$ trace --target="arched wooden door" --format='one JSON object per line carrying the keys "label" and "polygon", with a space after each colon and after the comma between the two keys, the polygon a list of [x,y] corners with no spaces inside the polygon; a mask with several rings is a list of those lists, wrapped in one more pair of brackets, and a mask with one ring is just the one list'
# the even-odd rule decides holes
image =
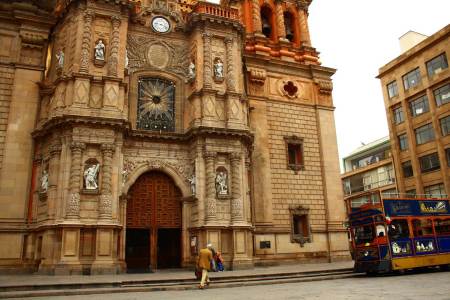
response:
{"label": "arched wooden door", "polygon": [[182,216],[181,205],[181,192],[172,179],[167,175],[161,172],[152,172],[143,173],[129,190],[129,197],[127,202],[126,223],[127,228],[126,237],[126,253],[125,258],[128,270],[144,271],[149,269],[180,267],[181,257],[181,221]]}

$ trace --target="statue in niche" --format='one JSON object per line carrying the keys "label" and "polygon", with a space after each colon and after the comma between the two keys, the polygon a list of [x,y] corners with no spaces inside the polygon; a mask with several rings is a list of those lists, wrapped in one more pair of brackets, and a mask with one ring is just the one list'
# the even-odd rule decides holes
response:
{"label": "statue in niche", "polygon": [[188,82],[193,82],[191,81],[195,80],[196,76],[196,67],[193,61],[191,61],[188,68]]}
{"label": "statue in niche", "polygon": [[216,58],[215,60],[214,67],[214,75],[215,79],[222,80],[224,76],[223,69],[223,64],[220,58]]}
{"label": "statue in niche", "polygon": [[194,195],[195,197],[196,191],[196,179],[195,172],[188,180],[190,183],[191,191],[193,196]]}
{"label": "statue in niche", "polygon": [[56,55],[56,56],[58,62],[57,67],[58,69],[62,69],[64,65],[64,61],[65,57],[64,53],[61,48]]}
{"label": "statue in niche", "polygon": [[104,61],[105,59],[105,46],[102,41],[101,38],[97,43],[95,47],[95,59],[97,60]]}
{"label": "statue in niche", "polygon": [[41,192],[43,193],[47,192],[48,188],[48,174],[47,170],[44,169],[42,173],[41,179],[40,182],[41,187]]}
{"label": "statue in niche", "polygon": [[216,181],[215,179],[216,187],[216,191],[218,195],[228,195],[227,175],[227,174],[225,171],[221,170],[216,175]]}
{"label": "statue in niche", "polygon": [[98,176],[99,164],[97,163],[98,164],[93,164],[86,168],[84,172],[85,188],[88,190],[94,190],[98,189]]}
{"label": "statue in niche", "polygon": [[129,50],[125,49],[125,68],[128,69],[129,62],[128,55],[128,51]]}

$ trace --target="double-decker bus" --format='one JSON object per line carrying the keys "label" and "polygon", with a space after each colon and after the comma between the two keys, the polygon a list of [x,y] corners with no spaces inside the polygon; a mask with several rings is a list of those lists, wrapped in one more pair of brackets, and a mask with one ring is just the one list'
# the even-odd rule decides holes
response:
{"label": "double-decker bus", "polygon": [[381,273],[431,266],[439,266],[448,269],[450,262],[450,201],[446,199],[414,199],[389,197],[381,199],[380,194],[368,194],[367,203],[355,208],[350,201],[347,206],[349,218],[348,223],[356,272]]}

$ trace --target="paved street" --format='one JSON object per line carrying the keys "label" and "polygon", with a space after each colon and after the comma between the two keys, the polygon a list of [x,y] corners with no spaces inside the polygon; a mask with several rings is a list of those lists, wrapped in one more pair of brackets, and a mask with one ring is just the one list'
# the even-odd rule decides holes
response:
{"label": "paved street", "polygon": [[282,299],[299,299],[306,300],[310,299],[355,300],[387,299],[404,300],[408,299],[435,300],[450,300],[450,272],[433,272],[428,273],[374,277],[362,277],[345,279],[300,283],[242,287],[234,288],[212,288],[204,290],[167,291],[161,292],[110,294],[83,296],[71,296],[36,298],[24,298],[31,300],[43,299],[54,300],[79,300],[84,299],[107,300],[127,300],[156,299],[173,300],[177,299],[214,300],[228,300],[237,299],[241,300]]}

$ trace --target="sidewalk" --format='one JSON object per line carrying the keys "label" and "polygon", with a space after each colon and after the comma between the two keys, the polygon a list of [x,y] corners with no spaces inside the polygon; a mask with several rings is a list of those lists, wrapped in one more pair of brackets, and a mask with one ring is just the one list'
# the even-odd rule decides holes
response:
{"label": "sidewalk", "polygon": [[[136,274],[97,275],[71,275],[65,276],[43,275],[35,275],[31,274],[23,275],[0,275],[0,287],[39,285],[87,284],[92,283],[119,283],[131,281],[147,281],[170,280],[176,281],[179,280],[191,280],[195,279],[193,270],[181,269],[170,269],[166,270],[160,270],[154,273]],[[254,269],[217,272],[210,272],[210,279],[233,276],[266,275],[288,273],[298,273],[318,271],[322,271],[337,270],[353,268],[353,261],[347,261],[343,262],[304,264],[306,263],[264,267],[255,267]]]}

